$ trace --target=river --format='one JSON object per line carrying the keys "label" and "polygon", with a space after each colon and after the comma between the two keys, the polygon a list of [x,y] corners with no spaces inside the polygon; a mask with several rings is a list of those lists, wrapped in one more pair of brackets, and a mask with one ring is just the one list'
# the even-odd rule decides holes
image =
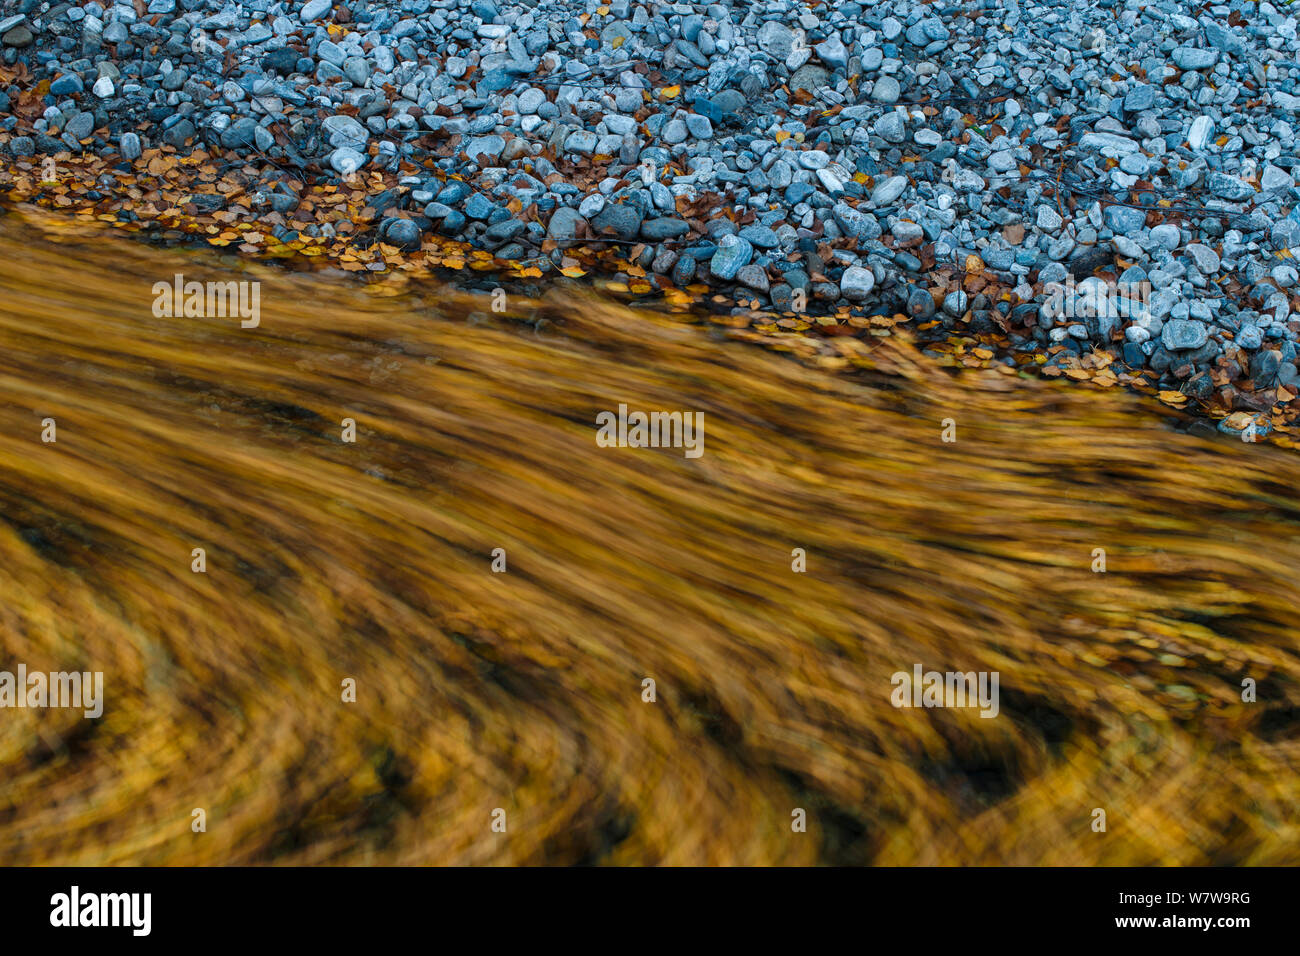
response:
{"label": "river", "polygon": [[[417,281],[376,285],[144,245],[27,216],[0,220],[0,669],[102,671],[105,713],[94,721],[69,708],[0,712],[0,854],[7,864],[446,863],[1298,864],[1300,655],[1295,576],[1300,565],[1300,465],[1292,452],[1189,432],[1146,398],[976,370],[944,371],[896,334],[827,367],[736,341],[708,327],[569,291],[494,312],[484,298]],[[597,445],[597,415],[619,408],[703,413],[704,452]],[[999,711],[893,706],[890,675],[914,669],[999,674]],[[176,277],[260,283],[259,319],[155,316],[155,287]]]}

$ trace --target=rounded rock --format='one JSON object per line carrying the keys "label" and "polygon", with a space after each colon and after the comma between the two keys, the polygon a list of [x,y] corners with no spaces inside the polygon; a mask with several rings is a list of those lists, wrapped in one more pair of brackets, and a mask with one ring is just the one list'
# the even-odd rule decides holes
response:
{"label": "rounded rock", "polygon": [[874,287],[875,277],[871,270],[858,266],[851,266],[844,271],[840,281],[840,292],[843,297],[851,301],[861,301],[867,297]]}

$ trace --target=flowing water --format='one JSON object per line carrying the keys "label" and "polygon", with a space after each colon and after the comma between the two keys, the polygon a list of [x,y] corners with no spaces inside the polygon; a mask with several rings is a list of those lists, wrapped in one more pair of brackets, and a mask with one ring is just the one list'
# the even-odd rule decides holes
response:
{"label": "flowing water", "polygon": [[[683,322],[568,293],[494,315],[481,299],[427,285],[374,296],[345,278],[282,272],[91,235],[60,235],[10,214],[0,233],[0,669],[103,671],[103,718],[67,709],[0,709],[0,857],[6,864],[457,863],[1295,864],[1300,861],[1300,674],[1296,579],[1300,561],[1300,460],[1283,450],[1183,434],[1137,397],[934,366],[898,336],[881,342],[857,368],[835,374]],[[595,416],[618,407],[704,412],[704,451],[597,447]],[[186,278],[261,281],[261,320],[154,317],[152,285]],[[894,708],[890,675],[924,669],[999,672],[1001,710]],[[355,419],[357,442],[342,441],[342,419]],[[193,548],[206,550],[206,572],[192,571]],[[42,442],[44,419],[56,420],[57,441]],[[806,572],[792,571],[793,550],[805,549]]]}

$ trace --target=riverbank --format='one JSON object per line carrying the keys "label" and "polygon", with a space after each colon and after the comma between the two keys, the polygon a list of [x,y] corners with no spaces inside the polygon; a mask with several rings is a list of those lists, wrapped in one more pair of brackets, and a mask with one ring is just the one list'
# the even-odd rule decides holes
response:
{"label": "riverbank", "polygon": [[[903,314],[883,315],[844,314],[818,317],[782,315],[756,309],[734,310],[709,299],[687,302],[639,294],[631,290],[626,276],[597,274],[538,282],[501,268],[501,263],[463,251],[450,250],[454,266],[441,268],[441,252],[409,257],[382,247],[369,252],[383,269],[348,269],[347,247],[275,245],[230,251],[228,242],[215,247],[199,238],[204,227],[138,232],[113,217],[50,211],[43,205],[20,204],[2,213],[58,241],[97,243],[99,237],[128,235],[153,246],[219,254],[211,263],[226,269],[225,281],[243,278],[246,268],[259,262],[277,269],[263,278],[274,283],[276,275],[306,272],[354,285],[376,298],[417,294],[423,300],[447,294],[462,304],[469,323],[502,317],[494,306],[502,301],[493,291],[508,289],[516,304],[586,290],[651,315],[663,313],[703,323],[728,338],[786,354],[828,372],[849,374],[872,364],[868,357],[878,343],[896,336],[922,350],[937,370],[984,369],[1010,380],[1058,379],[1089,390],[1122,390],[1145,396],[1165,407],[1175,428],[1234,437],[1290,449],[1300,447],[1300,408],[1281,402],[1265,412],[1232,411],[1190,400],[1182,393],[1161,389],[1147,377],[1118,365],[1109,354],[1099,351],[1082,355],[1049,351],[1007,362],[998,356],[1006,338],[989,335],[954,335],[919,326]],[[152,311],[155,299],[153,284],[131,290],[141,310]],[[532,321],[537,325],[570,321],[572,316],[538,314]],[[173,282],[170,275],[157,277],[156,282]]]}
{"label": "riverbank", "polygon": [[475,275],[535,295],[544,283],[582,279],[620,297],[715,313],[782,348],[822,350],[799,342],[906,325],[945,361],[1144,390],[1253,438],[1295,422],[1298,323],[1291,314],[1298,277],[1289,250],[1300,243],[1294,174],[1300,152],[1290,120],[1299,104],[1296,19],[1270,5],[1192,19],[1174,4],[1122,10],[1103,6],[893,4],[646,5],[555,0],[509,5],[483,0],[228,5],[216,14],[176,0],[52,7],[42,13],[26,0],[0,26],[0,143],[9,195],[142,234],[204,242],[249,256],[318,259],[355,274]]}

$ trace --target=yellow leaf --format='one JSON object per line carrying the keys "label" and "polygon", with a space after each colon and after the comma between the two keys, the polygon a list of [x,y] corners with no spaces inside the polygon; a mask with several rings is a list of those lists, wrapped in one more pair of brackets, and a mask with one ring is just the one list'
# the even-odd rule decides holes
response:
{"label": "yellow leaf", "polygon": [[1180,392],[1168,390],[1161,390],[1157,396],[1160,401],[1173,405],[1182,404],[1187,401],[1187,396]]}
{"label": "yellow leaf", "polygon": [[625,38],[621,36],[617,36],[612,40],[611,47],[614,49],[618,49],[624,44]]}
{"label": "yellow leaf", "polygon": [[1237,430],[1242,430],[1253,423],[1253,417],[1248,413],[1242,411],[1238,411],[1228,415],[1223,422],[1230,428]]}
{"label": "yellow leaf", "polygon": [[559,270],[562,275],[572,278],[577,278],[586,275],[586,272],[582,269],[578,267],[567,267]]}
{"label": "yellow leaf", "polygon": [[674,85],[669,87],[664,88],[659,91],[659,97],[662,99],[673,99],[680,95],[681,90],[679,86]]}

